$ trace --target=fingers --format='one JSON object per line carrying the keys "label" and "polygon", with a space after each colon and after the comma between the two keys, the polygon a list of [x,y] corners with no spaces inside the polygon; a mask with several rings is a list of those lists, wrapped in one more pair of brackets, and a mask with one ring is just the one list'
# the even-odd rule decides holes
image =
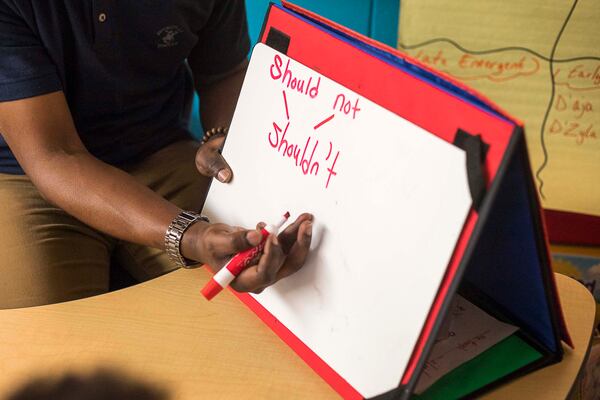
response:
{"label": "fingers", "polygon": [[219,151],[224,143],[225,137],[214,137],[200,147],[197,152],[195,161],[197,168],[201,174],[210,177],[215,177],[220,181],[224,183],[230,182],[233,176],[232,170]]}
{"label": "fingers", "polygon": [[[309,253],[312,238],[313,218],[311,214],[306,213],[301,215],[278,236],[273,235],[268,238],[262,255],[258,260],[252,261],[257,263],[243,270],[230,285],[237,291],[258,293],[279,280],[296,272],[303,266]],[[259,244],[261,239],[260,230],[266,225],[262,222],[256,225],[256,231],[250,231],[228,230],[226,237],[214,243],[221,254],[238,252]]]}
{"label": "fingers", "polygon": [[312,220],[308,220],[301,223],[297,233],[297,239],[287,255],[284,265],[279,270],[276,280],[278,280],[291,275],[301,269],[305,262],[310,250],[312,235],[313,224]]}
{"label": "fingers", "polygon": [[282,266],[286,258],[276,235],[274,235],[269,238],[270,239],[265,247],[264,256],[259,261],[257,268],[258,277],[262,282],[265,287],[275,282],[277,275],[277,273]]}
{"label": "fingers", "polygon": [[242,230],[234,228],[226,229],[216,230],[210,231],[210,236],[206,239],[209,244],[209,250],[213,258],[220,260],[228,258],[237,253],[256,246],[262,241],[262,236],[260,232],[256,230]]}
{"label": "fingers", "polygon": [[291,224],[282,232],[280,233],[278,237],[281,243],[284,253],[289,253],[292,247],[297,240],[299,240],[299,229],[302,223],[313,220],[313,216],[308,213],[303,213]]}
{"label": "fingers", "polygon": [[258,293],[262,292],[265,288],[275,283],[279,280],[296,272],[303,266],[309,252],[312,234],[312,219],[305,218],[299,225],[297,229],[293,229],[296,235],[295,242],[290,249],[289,254],[285,254],[281,241],[275,236],[271,236],[267,242],[263,255],[257,264],[247,268],[232,282],[232,286],[235,290],[240,291]]}
{"label": "fingers", "polygon": [[271,236],[267,241],[265,247],[264,252],[257,265],[250,266],[241,272],[231,284],[234,289],[238,291],[259,293],[268,286],[276,282],[279,271],[282,267],[286,258],[283,252],[276,236]]}

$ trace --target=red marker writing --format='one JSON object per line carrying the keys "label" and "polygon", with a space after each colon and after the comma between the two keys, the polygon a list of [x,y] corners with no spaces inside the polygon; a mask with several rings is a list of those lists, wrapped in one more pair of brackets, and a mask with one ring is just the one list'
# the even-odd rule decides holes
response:
{"label": "red marker writing", "polygon": [[287,211],[280,221],[274,225],[267,225],[261,230],[262,238],[260,244],[253,248],[241,252],[237,254],[221,269],[217,272],[201,291],[204,296],[207,300],[211,300],[215,296],[224,288],[228,286],[243,270],[249,266],[250,262],[254,260],[263,250],[268,237],[273,234],[277,234],[279,230],[285,223],[291,214]]}

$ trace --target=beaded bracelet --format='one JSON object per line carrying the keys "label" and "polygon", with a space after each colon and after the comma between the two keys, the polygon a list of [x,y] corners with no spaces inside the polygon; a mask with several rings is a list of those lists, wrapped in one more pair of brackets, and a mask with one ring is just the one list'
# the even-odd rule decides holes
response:
{"label": "beaded bracelet", "polygon": [[201,145],[205,144],[208,141],[213,137],[215,136],[222,135],[226,135],[228,131],[228,127],[215,127],[208,130],[206,131],[201,141]]}

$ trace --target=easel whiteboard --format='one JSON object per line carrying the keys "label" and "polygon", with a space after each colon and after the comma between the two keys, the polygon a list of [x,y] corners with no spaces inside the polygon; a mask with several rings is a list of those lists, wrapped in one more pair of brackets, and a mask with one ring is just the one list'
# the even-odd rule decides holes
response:
{"label": "easel whiteboard", "polygon": [[254,50],[223,154],[235,173],[231,184],[213,183],[204,211],[215,221],[250,227],[261,221],[274,221],[287,209],[294,215],[310,211],[315,217],[314,249],[303,269],[254,297],[313,351],[364,396],[373,396],[397,387],[436,294],[471,205],[463,151],[329,79],[260,43]]}

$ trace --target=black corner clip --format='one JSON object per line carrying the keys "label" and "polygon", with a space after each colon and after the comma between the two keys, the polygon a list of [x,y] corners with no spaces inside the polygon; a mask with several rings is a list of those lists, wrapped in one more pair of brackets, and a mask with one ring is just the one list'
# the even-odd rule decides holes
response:
{"label": "black corner clip", "polygon": [[366,399],[367,400],[406,400],[410,398],[410,393],[406,389],[406,385],[401,385],[396,388],[382,394]]}
{"label": "black corner clip", "polygon": [[481,135],[474,135],[458,128],[453,144],[462,149],[466,152],[466,164],[468,181],[474,210],[478,211],[484,198],[486,191],[486,182],[485,159],[490,146],[482,140]]}
{"label": "black corner clip", "polygon": [[287,54],[289,48],[290,42],[290,36],[279,30],[271,26],[268,33],[265,44],[283,54]]}

